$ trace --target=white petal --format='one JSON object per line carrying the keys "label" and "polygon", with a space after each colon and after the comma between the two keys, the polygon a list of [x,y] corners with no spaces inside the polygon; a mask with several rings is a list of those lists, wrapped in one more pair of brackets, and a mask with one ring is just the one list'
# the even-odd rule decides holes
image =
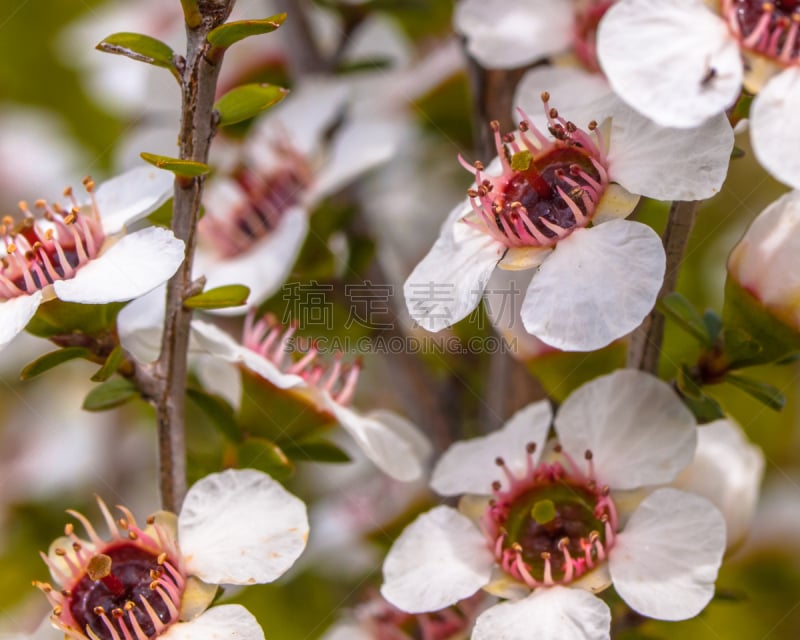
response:
{"label": "white petal", "polygon": [[374,640],[373,636],[368,631],[358,624],[354,622],[338,622],[326,631],[321,638],[321,640]]}
{"label": "white petal", "polygon": [[507,602],[493,606],[478,617],[471,636],[472,640],[530,640],[533,636],[531,631],[535,629],[535,637],[544,640],[608,640],[610,636],[611,613],[607,605],[597,597],[584,590],[556,586],[537,590],[525,599]]}
{"label": "white petal", "polygon": [[719,511],[704,498],[673,489],[660,489],[645,499],[631,517],[625,528],[618,536],[609,556],[610,569],[616,590],[629,606],[645,616],[666,620],[681,620],[694,617],[707,605],[714,593],[714,585],[725,548],[725,522]]}
{"label": "white petal", "polygon": [[230,362],[211,356],[213,357],[199,357],[195,367],[195,372],[204,389],[223,398],[236,410],[240,408],[242,397],[242,381],[239,368]]}
{"label": "white petal", "polygon": [[533,124],[543,132],[547,133],[547,120],[541,99],[542,92],[547,91],[550,95],[549,104],[558,110],[559,114],[585,129],[592,120],[600,123],[612,115],[619,102],[602,74],[591,73],[576,67],[552,66],[544,66],[533,69],[525,74],[516,89],[514,104],[524,110]]}
{"label": "white petal", "polygon": [[202,321],[194,320],[192,324],[194,350],[210,356],[214,356],[231,363],[241,363],[278,388],[284,389],[305,386],[305,382],[300,376],[284,373],[270,361],[257,353],[244,347],[216,326]]}
{"label": "white petal", "polygon": [[570,4],[561,0],[528,0],[524,2],[517,0],[464,0],[456,6],[454,17],[454,29],[465,36],[469,53],[484,67],[497,69],[518,67],[569,48],[572,40],[574,13]]}
{"label": "white petal", "polygon": [[793,67],[784,71],[769,81],[756,97],[753,103],[750,116],[751,140],[756,157],[766,170],[780,181],[797,189],[800,188],[800,155],[797,151],[800,144],[800,69]]}
{"label": "white petal", "polygon": [[157,636],[166,640],[264,640],[264,633],[254,616],[241,605],[228,605],[214,606],[192,621],[176,624],[168,628],[166,632]]}
{"label": "white petal", "polygon": [[493,560],[492,554],[487,549],[485,539],[469,519],[448,506],[439,506],[420,516],[403,531],[388,553],[383,567],[384,581],[380,592],[388,601],[402,610],[414,613],[433,611],[449,606],[473,594],[489,581]]}
{"label": "white petal", "polygon": [[654,376],[634,370],[619,370],[614,373],[597,378],[575,390],[560,407],[555,419],[555,428],[564,450],[577,460],[582,460],[586,451],[591,450],[599,484],[616,489],[632,489],[648,485],[670,482],[691,461],[696,445],[696,429],[694,417],[668,385]]}
{"label": "white petal", "polygon": [[564,351],[591,351],[605,346],[636,328],[654,306],[662,283],[665,269],[665,256],[660,238],[649,226],[626,220],[612,220],[588,229],[578,229],[559,243],[534,276],[523,303],[521,314],[526,329],[547,344]]}
{"label": "white petal", "polygon": [[536,443],[536,450],[532,457],[534,464],[538,461],[545,443],[552,419],[552,412],[548,401],[542,401],[528,405],[516,412],[499,431],[480,437],[454,443],[442,456],[434,469],[430,486],[441,495],[480,494],[490,494],[493,481],[501,481],[504,487],[508,488],[508,482],[502,471],[495,463],[496,458],[502,457],[510,470],[516,474],[524,474],[529,456],[526,450],[528,443]]}
{"label": "white petal", "polygon": [[478,305],[489,278],[505,251],[505,246],[456,219],[450,229],[443,227],[442,233],[429,252],[410,274],[404,285],[404,294],[409,312],[412,318],[428,331],[437,332],[463,319]]}
{"label": "white petal", "polygon": [[161,227],[148,227],[134,233],[125,235],[95,259],[78,270],[72,279],[54,282],[53,286],[58,299],[87,304],[97,304],[132,299],[145,294],[167,281],[175,272],[184,259],[184,243],[175,237],[171,231]]}
{"label": "white petal", "polygon": [[752,521],[759,496],[759,490],[764,470],[765,460],[760,448],[750,443],[741,428],[730,420],[720,420],[698,427],[698,442],[693,461],[673,483],[675,487],[704,497],[713,503],[725,516],[728,548],[740,542],[746,534]]}
{"label": "white petal", "polygon": [[207,289],[233,284],[242,284],[251,288],[247,305],[214,311],[220,315],[242,315],[251,306],[258,305],[277,291],[285,281],[293,266],[308,232],[308,215],[305,209],[297,207],[285,212],[277,226],[269,235],[259,241],[245,253],[229,259],[221,259],[211,256],[208,252],[198,253],[194,272],[207,278]]}
{"label": "white petal", "polygon": [[368,418],[375,419],[386,425],[395,433],[406,441],[411,447],[417,459],[425,461],[430,457],[433,452],[433,448],[431,442],[417,426],[405,418],[391,411],[385,410],[375,410],[367,414]]}
{"label": "white petal", "polygon": [[293,89],[288,97],[258,120],[246,146],[246,152],[250,159],[265,168],[280,162],[280,158],[275,155],[275,142],[288,139],[289,143],[304,156],[317,152],[325,132],[335,121],[340,114],[347,99],[347,88],[346,84],[315,78],[306,81]]}
{"label": "white petal", "polygon": [[172,197],[174,178],[172,173],[149,166],[135,168],[104,182],[97,187],[95,197],[105,233],[112,234],[121,230],[126,224],[139,220],[155,210]]}
{"label": "white petal", "polygon": [[185,498],[178,520],[178,533],[179,543],[190,575],[195,575],[204,581],[216,584],[250,584],[271,582],[287,571],[305,548],[308,534],[308,524],[305,504],[265,474],[251,469],[231,470],[208,475],[192,486]]}
{"label": "white petal", "polygon": [[9,344],[18,334],[22,332],[29,321],[35,314],[42,301],[42,291],[36,291],[30,295],[19,296],[0,303],[0,349]]}
{"label": "white petal", "polygon": [[117,318],[117,330],[121,346],[140,363],[149,363],[155,361],[160,353],[165,312],[166,289],[163,285],[132,301],[121,310]]}
{"label": "white petal", "polygon": [[613,118],[608,157],[610,179],[620,184],[630,192],[661,200],[700,200],[709,198],[718,192],[726,177],[734,139],[733,130],[724,114],[715,115],[699,127],[688,129],[666,129],[628,108],[618,108]]}
{"label": "white petal", "polygon": [[397,149],[403,129],[397,122],[386,120],[359,120],[343,124],[333,140],[329,154],[324,160],[324,166],[319,172],[307,195],[309,207],[327,196],[333,194],[362,174],[390,159]]}
{"label": "white petal", "polygon": [[[406,430],[401,427],[401,432],[395,431],[396,419],[385,422],[380,419],[380,414],[367,416],[363,416],[348,408],[335,403],[326,395],[324,400],[327,410],[332,413],[345,431],[350,434],[367,457],[381,470],[397,480],[410,481],[417,479],[423,474],[425,457],[420,455],[419,444],[419,433],[409,439]],[[399,419],[398,415],[393,418]]]}
{"label": "white petal", "polygon": [[600,23],[597,39],[599,61],[614,91],[635,109],[663,126],[680,127],[696,127],[712,116],[722,113],[738,96],[742,81],[742,65],[739,49],[723,20],[710,11],[702,0],[622,0],[611,7]]}

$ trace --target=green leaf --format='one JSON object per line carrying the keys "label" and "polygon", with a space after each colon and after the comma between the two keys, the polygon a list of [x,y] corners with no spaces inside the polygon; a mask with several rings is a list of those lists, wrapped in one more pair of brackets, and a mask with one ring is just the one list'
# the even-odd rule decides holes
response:
{"label": "green leaf", "polygon": [[119,312],[126,302],[100,305],[66,302],[54,299],[41,305],[34,316],[26,327],[27,332],[38,337],[49,338],[58,335],[63,335],[75,333],[92,336],[104,334],[112,328]]}
{"label": "green leaf", "polygon": [[678,373],[677,381],[677,385],[683,396],[684,403],[694,414],[700,422],[708,422],[719,419],[724,418],[724,413],[718,402],[709,396],[705,394],[693,379],[686,365],[683,365]]}
{"label": "green leaf", "polygon": [[249,287],[242,285],[225,285],[185,299],[183,303],[185,307],[196,309],[216,309],[240,306],[246,304],[250,291]]}
{"label": "green leaf", "polygon": [[125,355],[120,345],[116,345],[111,352],[102,366],[90,379],[95,382],[104,382],[107,380],[114,374],[125,359]]}
{"label": "green leaf", "polygon": [[232,442],[242,442],[242,437],[235,418],[233,409],[228,402],[221,397],[214,394],[210,394],[202,390],[191,387],[187,389],[187,395],[192,402],[199,408],[224,437]]}
{"label": "green leaf", "polygon": [[754,379],[736,374],[727,374],[725,380],[738,388],[768,407],[776,411],[780,411],[784,408],[786,401],[784,394],[774,386]]}
{"label": "green leaf", "polygon": [[336,445],[326,440],[315,439],[302,441],[298,443],[287,444],[282,447],[283,451],[288,458],[297,461],[307,461],[331,463],[347,463],[352,461],[351,457],[343,450]]}
{"label": "green leaf", "polygon": [[83,403],[83,409],[90,411],[101,411],[113,408],[126,402],[132,399],[138,395],[138,390],[130,381],[124,378],[117,378],[103,383],[92,389],[87,395]]}
{"label": "green leaf", "polygon": [[211,170],[209,166],[200,162],[185,160],[163,156],[146,152],[142,152],[139,157],[160,169],[166,170],[171,172],[178,176],[191,178],[207,174]]}
{"label": "green leaf", "polygon": [[103,39],[95,48],[101,51],[125,56],[138,61],[169,69],[178,80],[180,79],[175,63],[175,54],[167,44],[155,38],[142,34],[127,32],[119,32],[111,35]]}
{"label": "green leaf", "polygon": [[34,378],[59,365],[74,359],[85,358],[89,358],[91,354],[89,350],[83,347],[69,347],[50,352],[40,357],[26,365],[21,371],[20,376],[20,380],[28,380]]}
{"label": "green leaf", "polygon": [[716,344],[718,338],[723,328],[721,316],[712,310],[706,310],[702,317],[703,321],[709,340],[712,344]]}
{"label": "green leaf", "polygon": [[274,85],[253,83],[240,86],[233,89],[218,99],[213,108],[220,113],[220,124],[224,126],[236,123],[251,118],[279,102],[288,94],[288,90]]}
{"label": "green leaf", "polygon": [[265,19],[257,20],[249,20],[235,21],[223,24],[217,27],[210,32],[207,37],[208,42],[214,46],[220,48],[227,48],[239,41],[251,36],[269,33],[279,28],[287,17],[287,13],[281,13]]}
{"label": "green leaf", "polygon": [[291,476],[294,470],[294,466],[281,449],[272,441],[262,438],[247,438],[237,449],[238,460],[240,468],[252,468],[265,472],[275,479],[282,480]]}
{"label": "green leaf", "polygon": [[683,296],[676,291],[665,296],[659,301],[658,306],[659,310],[677,323],[688,333],[697,339],[699,342],[708,346],[712,346],[709,337],[706,324],[703,319],[691,303]]}

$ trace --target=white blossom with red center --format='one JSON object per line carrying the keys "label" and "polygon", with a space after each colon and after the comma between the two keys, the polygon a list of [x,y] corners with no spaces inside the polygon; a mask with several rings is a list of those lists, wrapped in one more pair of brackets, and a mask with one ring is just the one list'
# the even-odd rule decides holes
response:
{"label": "white blossom with red center", "polygon": [[241,605],[223,605],[208,609],[220,584],[241,585],[272,582],[289,569],[305,547],[308,531],[305,504],[264,473],[249,469],[210,474],[195,484],[188,492],[179,515],[161,511],[148,518],[145,526],[140,527],[128,509],[119,506],[121,517],[115,520],[103,500],[97,500],[110,534],[107,539],[100,536],[87,518],[78,512],[67,511],[83,525],[88,539],[79,538],[72,523],[65,526],[65,536],[54,541],[47,555],[42,554],[56,584],[36,582],[53,606],[50,622],[67,638],[77,640],[152,640],[159,637],[174,640],[263,640],[264,634],[253,616]]}
{"label": "white blossom with red center", "polygon": [[[522,303],[521,318],[526,330],[550,346],[571,352],[599,349],[636,328],[654,304],[664,274],[664,254],[659,237],[646,225],[622,219],[631,213],[641,195],[658,199],[696,200],[712,196],[725,179],[734,137],[723,115],[697,130],[663,129],[637,114],[612,95],[604,81],[576,69],[545,69],[532,72],[523,81],[517,96],[522,118],[518,133],[504,135],[494,126],[498,157],[486,169],[482,163],[464,164],[476,177],[466,202],[456,207],[443,225],[437,242],[406,280],[404,291],[410,314],[425,330],[438,331],[466,317],[477,305],[495,267],[508,270],[537,269]],[[544,80],[554,81],[553,105],[563,95],[575,119],[570,119],[550,106],[551,93],[531,91]],[[544,99],[544,118],[529,108],[537,100],[539,113]],[[574,123],[587,122],[586,130]]]}
{"label": "white blossom with red center", "polygon": [[796,188],[800,188],[800,157],[797,153],[800,140],[800,4],[795,0],[706,0],[620,0],[601,21],[598,36],[598,54],[601,65],[614,90],[636,110],[664,126],[694,127],[735,104],[743,83],[748,92],[757,93],[750,110],[750,127],[753,149],[760,163],[776,178]]}
{"label": "white blossom with red center", "polygon": [[[248,317],[242,345],[216,327],[201,321],[194,321],[192,327],[196,349],[212,357],[213,367],[207,376],[210,388],[216,388],[237,408],[241,400],[241,382],[238,373],[223,367],[225,363],[240,366],[262,378],[268,384],[302,399],[318,412],[331,417],[352,437],[363,452],[377,467],[397,480],[413,481],[422,475],[431,450],[430,443],[417,427],[404,418],[390,411],[378,410],[363,414],[350,407],[361,366],[360,362],[345,363],[342,354],[336,353],[327,363],[313,344],[304,353],[295,355],[290,342],[296,330],[295,326],[284,327],[271,317],[256,320],[252,311]],[[225,389],[219,389],[219,380],[225,380]],[[198,373],[203,377],[204,369],[200,368]]]}
{"label": "white blossom with red center", "polygon": [[572,51],[580,64],[592,72],[599,71],[596,54],[596,35],[598,24],[605,13],[616,0],[463,0],[457,5],[454,15],[454,29],[466,38],[467,51],[485,68],[498,69],[521,67],[540,60]]}
{"label": "white blossom with red center", "polygon": [[23,216],[21,222],[5,216],[0,227],[0,347],[5,346],[22,330],[41,304],[52,299],[88,304],[100,304],[131,299],[145,294],[164,282],[174,273],[183,260],[184,245],[170,230],[151,226],[126,235],[124,225],[143,218],[171,197],[173,177],[169,173],[150,168],[139,168],[102,183],[96,190],[92,180],[83,180],[87,195],[86,201],[80,203],[69,187],[64,193],[68,201],[64,204],[37,201],[33,207],[43,211],[37,218],[26,203],[19,203]]}
{"label": "white blossom with red center", "polygon": [[[385,560],[382,593],[390,603],[408,612],[434,611],[466,598],[482,588],[507,600],[488,609],[476,620],[472,640],[535,637],[544,640],[609,640],[610,610],[594,593],[612,584],[625,602],[641,615],[667,620],[692,618],[710,602],[725,546],[725,522],[721,513],[707,499],[672,488],[652,488],[672,481],[693,458],[697,437],[694,418],[667,384],[643,372],[624,370],[599,378],[577,389],[561,406],[554,421],[558,444],[546,443],[552,417],[548,402],[535,403],[517,412],[499,432],[452,445],[435,467],[431,485],[440,495],[463,495],[460,510],[441,505],[417,518],[397,539]],[[619,493],[635,489],[650,493],[630,512]]]}
{"label": "white blossom with red center", "polygon": [[[195,272],[206,277],[209,288],[231,284],[244,284],[250,288],[249,304],[258,304],[277,291],[290,272],[308,232],[310,214],[321,201],[372,168],[389,159],[394,149],[396,128],[390,121],[371,118],[354,120],[348,118],[337,127],[337,120],[343,116],[348,96],[347,85],[319,80],[307,83],[293,90],[289,97],[260,120],[238,155],[236,163],[229,175],[210,182],[204,196],[206,215],[201,221]],[[219,312],[226,314],[244,314],[248,307],[244,306]]]}

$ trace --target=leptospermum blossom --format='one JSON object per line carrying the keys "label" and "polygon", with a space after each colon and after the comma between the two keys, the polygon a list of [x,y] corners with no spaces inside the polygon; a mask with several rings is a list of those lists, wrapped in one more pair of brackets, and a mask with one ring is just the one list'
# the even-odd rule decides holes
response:
{"label": "leptospermum blossom", "polygon": [[[297,359],[293,358],[289,343],[297,328],[280,326],[273,318],[256,319],[252,312],[247,319],[242,345],[214,326],[200,321],[192,323],[195,339],[200,349],[220,360],[243,367],[244,371],[255,375],[266,385],[286,392],[306,403],[309,408],[319,413],[324,420],[335,420],[354,440],[368,458],[384,472],[398,480],[410,481],[421,477],[431,449],[428,441],[413,424],[391,411],[379,410],[363,415],[350,407],[361,367],[360,361],[345,364],[341,354],[336,354],[332,362],[325,363],[314,345]],[[217,365],[209,381],[227,380],[228,386],[225,395],[234,405],[238,405],[241,393],[236,372],[220,369]]]}
{"label": "leptospermum blossom", "polygon": [[[525,296],[520,315],[526,330],[552,347],[567,351],[597,350],[636,328],[654,305],[664,275],[665,259],[660,240],[653,230],[643,224],[622,219],[632,212],[641,195],[658,199],[697,200],[716,194],[725,177],[733,142],[733,132],[723,115],[695,130],[664,129],[643,118],[615,97],[603,80],[575,69],[547,69],[527,75],[517,96],[519,104],[527,108],[533,103],[530,88],[549,78],[557,85],[556,100],[562,95],[574,108],[575,120],[569,120],[550,105],[550,92],[539,92],[545,108],[542,128],[523,108],[518,132],[504,135],[493,125],[498,156],[490,165],[461,163],[476,176],[466,202],[457,206],[448,217],[433,248],[408,277],[404,290],[411,317],[428,331],[438,331],[466,317],[476,307],[495,267],[511,270],[537,269]],[[588,122],[585,130],[574,122]]]}
{"label": "leptospermum blossom", "polygon": [[615,0],[463,0],[457,5],[454,15],[454,28],[466,38],[467,51],[485,68],[500,69],[521,67],[571,50],[581,65],[591,71],[598,71],[595,40],[598,23]]}
{"label": "leptospermum blossom", "polygon": [[531,633],[542,640],[571,639],[608,640],[611,615],[604,602],[592,594],[612,584],[625,602],[643,616],[675,621],[695,616],[710,602],[725,546],[725,522],[719,511],[705,498],[672,488],[656,488],[630,513],[623,498],[636,488],[647,492],[654,486],[672,481],[693,458],[697,438],[694,418],[667,384],[643,372],[625,370],[596,379],[573,392],[561,406],[554,419],[557,445],[546,443],[552,417],[548,402],[535,403],[517,412],[499,432],[453,445],[442,457],[433,472],[431,487],[444,496],[462,495],[461,511],[442,505],[418,517],[397,539],[385,560],[382,593],[392,604],[408,612],[434,611],[467,597],[482,588],[507,600],[486,610],[477,620],[471,639],[526,638]]}
{"label": "leptospermum blossom", "polygon": [[[250,288],[249,304],[258,304],[275,292],[283,284],[293,265],[308,232],[310,212],[323,198],[335,192],[361,174],[389,159],[394,148],[394,127],[386,121],[370,119],[344,122],[328,142],[326,137],[328,130],[343,113],[347,96],[347,86],[333,82],[309,81],[261,119],[241,151],[241,160],[228,176],[211,181],[204,197],[206,215],[201,222],[195,272],[206,277],[209,288],[231,284],[244,284]],[[229,314],[243,313],[248,309],[244,306],[224,311]]]}
{"label": "leptospermum blossom", "polygon": [[739,95],[743,82],[746,90],[757,94],[750,109],[750,130],[754,153],[763,166],[778,179],[800,189],[800,158],[796,152],[800,142],[800,52],[800,4],[795,0],[762,1],[755,0],[621,0],[605,15],[598,32],[598,53],[601,65],[615,91],[636,110],[664,126],[693,127],[732,106]]}
{"label": "leptospermum blossom", "polygon": [[47,555],[42,554],[56,584],[37,583],[52,605],[51,623],[69,640],[152,640],[157,637],[172,640],[263,640],[264,634],[253,616],[240,604],[209,607],[219,584],[244,585],[272,582],[289,569],[305,547],[308,531],[305,505],[267,475],[249,468],[212,474],[197,482],[188,492],[179,515],[161,511],[148,518],[145,526],[139,526],[128,508],[118,507],[122,516],[115,521],[104,501],[97,500],[109,531],[109,538],[103,539],[84,515],[73,511],[68,512],[83,525],[88,539],[79,538],[72,523],[65,526],[65,536],[54,541]]}
{"label": "leptospermum blossom", "polygon": [[728,275],[779,320],[796,331],[800,331],[800,271],[797,267],[797,261],[800,254],[800,191],[792,191],[779,198],[758,215],[730,255],[728,262]]}
{"label": "leptospermum blossom", "polygon": [[152,168],[140,168],[128,172],[105,182],[98,187],[88,178],[83,181],[88,197],[80,203],[70,188],[65,189],[66,205],[37,201],[33,207],[43,210],[42,218],[36,218],[25,202],[19,204],[24,218],[18,222],[10,217],[3,218],[0,230],[4,253],[0,258],[0,349],[21,332],[41,304],[52,299],[88,304],[99,304],[132,299],[148,292],[164,282],[176,271],[184,256],[184,244],[166,228],[150,227],[126,234],[125,225],[144,217],[166,201],[172,193],[173,178],[171,174]]}

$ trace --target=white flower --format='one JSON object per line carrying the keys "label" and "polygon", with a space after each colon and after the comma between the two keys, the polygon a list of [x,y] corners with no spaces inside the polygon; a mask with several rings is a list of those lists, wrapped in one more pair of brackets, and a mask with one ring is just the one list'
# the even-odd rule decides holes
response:
{"label": "white flower", "polygon": [[604,14],[615,0],[463,0],[457,5],[454,15],[454,29],[465,37],[468,52],[485,68],[500,69],[520,67],[571,50],[582,65],[590,71],[598,71],[595,42],[597,26]]}
{"label": "white flower", "polygon": [[[518,103],[529,109],[540,96],[546,99],[542,128],[525,111],[518,134],[506,136],[494,131],[499,156],[486,170],[480,162],[469,168],[476,176],[467,201],[453,209],[431,251],[406,280],[405,295],[411,316],[427,330],[438,331],[466,317],[476,307],[495,267],[511,270],[539,268],[527,290],[521,317],[527,331],[553,347],[574,352],[598,349],[633,330],[653,307],[664,274],[664,255],[659,237],[646,225],[619,219],[631,213],[641,195],[659,199],[693,200],[711,197],[720,187],[726,174],[734,134],[723,115],[695,130],[664,129],[643,118],[614,97],[602,79],[578,69],[539,69],[527,75],[518,91]],[[540,92],[543,86],[555,86],[552,96],[573,106],[569,121],[549,105],[550,92]],[[588,131],[580,130],[573,122],[588,122]]]}
{"label": "white flower", "polygon": [[0,229],[4,251],[0,268],[0,348],[6,345],[23,329],[42,303],[54,298],[85,304],[100,304],[131,299],[144,294],[166,281],[177,269],[184,257],[184,244],[168,230],[160,227],[148,227],[126,235],[124,225],[143,218],[171,197],[173,178],[171,174],[151,168],[140,168],[118,176],[102,184],[96,189],[88,178],[84,182],[89,198],[80,204],[68,188],[64,194],[71,199],[65,206],[37,201],[34,206],[44,209],[43,219],[37,220],[24,202],[19,204],[25,219],[17,223],[10,217],[3,219]]}
{"label": "white flower", "polygon": [[179,516],[162,511],[149,518],[145,527],[139,527],[129,509],[118,507],[122,515],[116,522],[103,501],[97,498],[111,537],[104,541],[84,516],[72,510],[68,512],[84,526],[88,539],[79,539],[70,523],[65,529],[65,536],[54,541],[45,560],[59,589],[45,583],[37,583],[54,607],[50,622],[68,638],[76,640],[150,640],[155,637],[173,640],[263,640],[264,636],[254,617],[239,604],[209,607],[219,584],[242,585],[272,582],[289,569],[305,547],[308,531],[305,504],[264,473],[249,469],[210,474],[198,482],[188,491]]}
{"label": "white flower", "polygon": [[671,485],[705,497],[719,509],[725,518],[728,550],[737,547],[745,539],[750,528],[759,499],[760,487],[765,465],[764,456],[760,448],[750,443],[739,425],[729,419],[722,419],[699,427],[697,448],[692,462]]}
{"label": "white flower", "polygon": [[692,459],[696,442],[695,420],[668,385],[647,374],[626,369],[597,379],[577,389],[560,407],[554,422],[559,444],[542,460],[552,415],[548,402],[539,402],[521,410],[497,433],[452,445],[434,469],[431,486],[442,495],[475,494],[462,497],[462,510],[479,517],[480,527],[466,514],[442,505],[417,518],[398,538],[385,560],[382,593],[393,605],[410,612],[432,611],[465,598],[482,588],[509,600],[482,613],[472,633],[473,640],[534,637],[544,640],[609,639],[610,611],[593,593],[613,584],[625,603],[644,616],[677,621],[695,616],[710,601],[725,545],[725,522],[719,511],[704,498],[671,488],[656,488],[629,514],[625,509],[626,491],[670,482]]}
{"label": "white flower", "polygon": [[771,204],[758,215],[731,253],[728,262],[728,272],[731,278],[763,304],[768,310],[789,326],[800,331],[800,271],[797,267],[797,261],[800,254],[800,191],[791,191]]}
{"label": "white flower", "polygon": [[[295,331],[294,327],[285,329],[270,318],[255,321],[252,313],[247,320],[243,344],[238,343],[215,326],[199,321],[192,322],[193,332],[198,349],[214,357],[216,362],[210,374],[205,374],[211,389],[221,380],[225,381],[224,395],[235,407],[239,405],[241,396],[240,378],[232,371],[220,368],[220,361],[237,364],[254,373],[272,387],[283,390],[300,399],[324,416],[333,418],[354,440],[367,457],[383,471],[397,480],[413,481],[422,475],[432,448],[426,437],[409,421],[389,411],[377,410],[364,415],[349,407],[361,368],[360,361],[345,365],[339,353],[331,364],[321,363],[314,345],[297,360],[293,359],[289,343]],[[199,372],[204,377],[202,367]]]}
{"label": "white flower", "polygon": [[[321,81],[310,81],[298,88],[283,102],[261,119],[241,151],[241,160],[229,176],[210,182],[204,197],[206,215],[200,223],[200,242],[197,249],[195,272],[206,276],[208,288],[239,283],[250,287],[249,304],[258,304],[274,293],[286,280],[308,232],[310,213],[320,201],[371,168],[389,159],[395,147],[395,127],[383,120],[368,119],[344,122],[328,142],[326,135],[344,109],[347,96],[346,85]],[[242,314],[248,309],[244,306],[225,310],[225,314]]]}
{"label": "white flower", "polygon": [[752,144],[757,158],[766,169],[783,182],[800,189],[800,157],[796,152],[800,141],[800,14],[795,2],[763,2],[759,0],[723,0],[716,2],[701,0],[622,0],[612,7],[601,22],[598,34],[598,53],[601,65],[615,91],[635,109],[663,126],[693,127],[733,105],[739,95],[743,83],[748,90],[758,94],[752,104],[750,126]]}

